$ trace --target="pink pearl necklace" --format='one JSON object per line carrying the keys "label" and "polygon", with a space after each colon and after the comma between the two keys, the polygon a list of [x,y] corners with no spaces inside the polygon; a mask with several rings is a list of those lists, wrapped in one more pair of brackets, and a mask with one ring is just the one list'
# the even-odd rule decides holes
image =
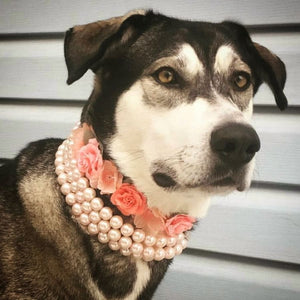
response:
{"label": "pink pearl necklace", "polygon": [[[66,202],[71,208],[72,214],[87,233],[91,235],[97,235],[100,243],[108,245],[112,251],[118,251],[125,256],[133,255],[136,258],[140,258],[146,261],[172,259],[175,255],[179,255],[187,245],[187,240],[184,233],[179,234],[175,236],[171,236],[160,234],[157,236],[146,234],[144,230],[136,228],[130,223],[124,223],[123,218],[118,215],[113,215],[112,209],[104,205],[102,199],[96,196],[96,191],[90,187],[88,179],[81,174],[77,167],[77,161],[73,158],[72,147],[74,143],[73,138],[73,133],[60,145],[56,154],[55,164],[58,183],[61,185],[61,192],[65,195]],[[75,127],[73,131],[79,128]]]}

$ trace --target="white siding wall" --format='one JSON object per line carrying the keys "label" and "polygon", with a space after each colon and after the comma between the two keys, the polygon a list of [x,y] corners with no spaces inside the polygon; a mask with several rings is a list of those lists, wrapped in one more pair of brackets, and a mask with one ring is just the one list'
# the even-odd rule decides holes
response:
{"label": "white siding wall", "polygon": [[155,299],[210,299],[214,300],[253,299],[300,299],[300,129],[300,100],[299,96],[300,60],[300,0],[252,1],[237,0],[223,1],[129,1],[49,1],[28,1],[5,0],[0,3],[0,158],[12,157],[30,141],[47,137],[66,137],[75,122],[79,119],[81,108],[92,87],[92,74],[88,73],[84,78],[71,86],[66,86],[66,70],[63,57],[63,32],[71,26],[121,14],[133,8],[152,8],[175,16],[212,21],[231,19],[242,22],[251,28],[253,39],[263,44],[279,55],[287,65],[288,79],[285,90],[291,107],[285,112],[281,112],[275,107],[273,97],[266,87],[262,87],[255,99],[255,114],[253,122],[261,138],[262,149],[258,156],[253,187],[247,193],[236,193],[227,197],[214,199],[207,217],[201,221],[196,231],[192,234],[188,249],[185,254],[177,258],[155,295]]}

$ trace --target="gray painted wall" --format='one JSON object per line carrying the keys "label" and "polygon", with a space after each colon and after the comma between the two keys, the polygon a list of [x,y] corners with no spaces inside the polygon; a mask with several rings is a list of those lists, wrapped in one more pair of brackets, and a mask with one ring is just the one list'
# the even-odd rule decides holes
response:
{"label": "gray painted wall", "polygon": [[299,80],[300,76],[300,0],[290,1],[206,1],[98,1],[33,1],[1,0],[0,8],[0,157],[12,157],[30,141],[48,137],[66,137],[80,115],[80,111],[92,88],[92,73],[87,73],[85,77],[71,86],[65,85],[66,73],[63,56],[63,32],[71,26],[122,14],[133,8],[149,7],[174,16],[212,21],[231,19],[240,21],[251,29],[253,39],[266,46],[281,57],[286,64],[288,73],[286,91],[290,104],[290,109],[282,113],[275,107],[273,98],[267,87],[262,87],[255,99],[255,114],[253,122],[262,140],[262,151],[258,154],[254,186],[246,193],[236,193],[226,197],[213,199],[208,215],[191,235],[189,246],[184,255],[177,258],[155,295],[155,299],[210,299],[214,300],[253,299],[300,299],[300,118]]}

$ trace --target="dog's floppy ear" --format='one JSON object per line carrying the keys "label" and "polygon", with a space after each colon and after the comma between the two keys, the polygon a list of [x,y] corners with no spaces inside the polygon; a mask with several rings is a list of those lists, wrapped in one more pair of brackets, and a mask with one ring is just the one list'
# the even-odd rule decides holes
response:
{"label": "dog's floppy ear", "polygon": [[230,35],[234,34],[235,38],[239,45],[243,50],[243,52],[248,53],[252,64],[255,68],[258,74],[259,80],[255,92],[262,81],[266,82],[272,91],[275,98],[276,103],[279,109],[283,110],[287,107],[288,103],[286,97],[283,92],[284,87],[286,79],[286,72],[284,63],[274,54],[270,50],[263,46],[259,44],[252,41],[250,37],[248,32],[245,27],[237,23],[230,21],[226,21],[221,23],[227,28]]}
{"label": "dog's floppy ear", "polygon": [[[65,35],[64,48],[65,59],[68,71],[68,76],[67,83],[70,84],[82,77],[89,68],[104,55],[108,48],[116,48],[129,41],[134,34],[134,30],[130,24],[124,24],[129,17],[136,16],[136,18],[142,17],[147,12],[143,11],[133,11],[123,16],[113,18],[84,25],[78,25],[68,30]],[[117,37],[113,38],[120,29],[121,31]],[[123,27],[122,30],[119,28]]]}
{"label": "dog's floppy ear", "polygon": [[286,80],[286,69],[284,63],[280,60],[281,59],[265,47],[259,44],[254,42],[253,44],[257,51],[261,61],[258,61],[262,70],[262,80],[268,84],[272,91],[274,95],[276,103],[280,110],[283,110],[287,108],[288,104],[285,94],[283,92]]}

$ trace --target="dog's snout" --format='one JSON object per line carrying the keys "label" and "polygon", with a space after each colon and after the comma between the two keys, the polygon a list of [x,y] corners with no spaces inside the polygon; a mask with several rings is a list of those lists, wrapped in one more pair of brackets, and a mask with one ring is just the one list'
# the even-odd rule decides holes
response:
{"label": "dog's snout", "polygon": [[212,151],[216,153],[221,160],[225,163],[229,164],[234,167],[239,167],[251,161],[255,154],[260,148],[260,141],[258,136],[255,130],[251,127],[243,124],[237,123],[230,123],[214,130],[211,135],[211,139],[210,144]]}

